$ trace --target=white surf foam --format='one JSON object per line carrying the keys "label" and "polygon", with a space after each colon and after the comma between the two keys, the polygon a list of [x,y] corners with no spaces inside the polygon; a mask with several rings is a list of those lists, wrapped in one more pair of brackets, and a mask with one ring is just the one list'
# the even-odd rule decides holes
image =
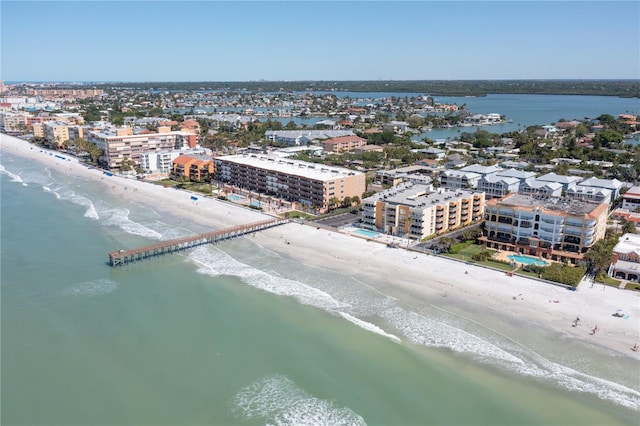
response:
{"label": "white surf foam", "polygon": [[87,281],[75,284],[63,290],[61,294],[68,296],[96,296],[110,293],[116,290],[118,283],[108,279],[98,279],[93,281]]}
{"label": "white surf foam", "polygon": [[640,410],[640,392],[623,385],[578,371],[572,368],[550,361],[541,355],[528,349],[528,362],[518,366],[512,366],[518,373],[532,377],[541,378],[553,381],[560,386],[571,391],[574,391],[593,394],[604,400],[608,400],[625,407],[636,410]]}
{"label": "white surf foam", "polygon": [[399,330],[412,342],[426,346],[447,348],[456,352],[464,352],[479,358],[497,359],[521,365],[523,361],[493,344],[479,337],[465,331],[399,307],[394,307],[379,313],[382,317]]}
{"label": "white surf foam", "polygon": [[110,226],[116,226],[128,233],[158,240],[162,239],[162,234],[142,224],[129,219],[129,210],[125,208],[117,208],[115,209],[106,210],[102,213],[105,217],[104,224]]}
{"label": "white surf foam", "polygon": [[353,316],[343,312],[338,313],[344,318],[358,326],[368,331],[381,335],[390,339],[398,343],[401,343],[401,339],[395,335],[387,333],[379,327],[375,325],[357,318]]}
{"label": "white surf foam", "polygon": [[223,252],[212,246],[203,246],[195,249],[189,254],[189,259],[199,265],[198,272],[212,276],[227,275],[236,276],[249,285],[274,294],[293,297],[300,303],[331,311],[350,306],[335,299],[327,293],[298,281],[276,276],[242,263]]}
{"label": "white surf foam", "polygon": [[20,183],[24,186],[28,186],[23,180],[20,175],[13,173],[5,168],[1,163],[0,166],[0,173],[4,174],[10,177],[12,182]]}
{"label": "white surf foam", "polygon": [[336,402],[317,398],[305,391],[284,375],[274,375],[257,381],[238,392],[233,399],[234,413],[246,419],[276,425],[311,425],[315,426],[330,425],[366,425],[363,418],[348,408],[340,407]]}

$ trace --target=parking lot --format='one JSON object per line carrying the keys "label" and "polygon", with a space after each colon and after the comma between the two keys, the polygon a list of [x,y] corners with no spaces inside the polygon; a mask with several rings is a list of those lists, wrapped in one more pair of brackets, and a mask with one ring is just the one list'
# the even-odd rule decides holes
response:
{"label": "parking lot", "polygon": [[351,225],[355,223],[362,217],[360,211],[355,210],[357,213],[346,212],[341,214],[320,219],[314,221],[314,223],[321,224],[325,226],[330,226],[335,228],[339,228],[347,225]]}

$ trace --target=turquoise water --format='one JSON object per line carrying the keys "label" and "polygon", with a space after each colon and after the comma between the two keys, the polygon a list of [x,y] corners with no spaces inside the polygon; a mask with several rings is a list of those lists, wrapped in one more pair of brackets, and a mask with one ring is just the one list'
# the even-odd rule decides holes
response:
{"label": "turquoise water", "polygon": [[233,194],[229,194],[231,195],[228,195],[228,199],[235,202],[239,202],[243,200],[244,198],[244,197]]}
{"label": "turquoise water", "polygon": [[[532,424],[593,425],[637,424],[640,402],[640,386],[636,377],[637,361],[537,327],[446,298],[417,302],[412,295],[400,292],[388,281],[367,279],[356,267],[347,274],[321,268],[309,268],[247,237],[121,268],[108,267],[107,252],[117,247],[132,247],[209,230],[194,225],[164,212],[163,207],[127,203],[97,183],[63,175],[3,152],[0,170],[1,255],[2,425],[29,425],[364,424],[459,425]],[[429,272],[415,279],[429,286]]]}
{"label": "turquoise water", "polygon": [[378,232],[372,231],[365,229],[356,229],[358,230],[354,230],[353,233],[359,235],[364,236],[370,238],[374,238],[380,235],[380,233]]}
{"label": "turquoise water", "polygon": [[529,265],[533,264],[539,266],[545,266],[549,265],[549,263],[545,261],[532,257],[524,255],[509,255],[508,258],[516,262],[524,264]]}

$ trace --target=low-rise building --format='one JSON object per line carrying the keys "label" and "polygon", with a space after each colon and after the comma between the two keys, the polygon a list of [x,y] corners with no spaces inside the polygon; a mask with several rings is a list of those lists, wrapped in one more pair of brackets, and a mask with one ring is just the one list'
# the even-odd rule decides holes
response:
{"label": "low-rise building", "polygon": [[638,282],[640,278],[640,235],[636,234],[628,233],[621,236],[618,242],[614,247],[612,253],[612,261],[608,273],[611,277]]}
{"label": "low-rise building", "polygon": [[521,183],[518,192],[527,195],[533,195],[543,197],[561,197],[563,185],[559,182],[545,181],[541,181],[537,179],[533,178],[534,179],[528,179]]}
{"label": "low-rise building", "polygon": [[482,220],[484,209],[484,193],[464,190],[448,191],[443,188],[435,190],[429,185],[406,183],[377,194],[363,200],[363,219],[362,224],[364,228],[394,235],[398,235],[413,239],[421,240],[431,235],[441,233]]}
{"label": "low-rise building", "polygon": [[181,155],[186,155],[194,157],[200,157],[207,154],[206,150],[201,148],[194,148],[196,149],[182,150],[171,150],[151,152],[145,152],[140,155],[140,167],[146,174],[161,175],[169,175],[173,170],[173,166],[172,162]]}
{"label": "low-rise building", "polygon": [[622,204],[622,208],[630,211],[634,211],[640,207],[640,186],[633,186],[623,195]]}
{"label": "low-rise building", "polygon": [[578,186],[570,188],[566,192],[566,198],[585,200],[583,201],[591,201],[601,203],[603,202],[608,203],[612,201],[611,196],[611,190],[605,188],[601,188],[587,187],[578,185]]}
{"label": "low-rise building", "polygon": [[496,173],[482,176],[478,182],[477,189],[485,193],[487,198],[499,198],[511,193],[517,193],[520,186],[520,182],[518,179],[511,177],[507,177],[501,176]]}
{"label": "low-rise building", "polygon": [[323,141],[321,144],[325,152],[333,153],[350,152],[356,149],[367,145],[367,140],[359,137],[355,135],[349,135],[335,138],[331,138]]}
{"label": "low-rise building", "polygon": [[479,240],[488,248],[511,251],[558,261],[565,261],[575,264],[582,259],[587,250],[605,236],[607,216],[609,207],[608,203],[596,203],[581,201],[514,194],[501,199],[488,200],[485,207],[485,225],[484,234]]}
{"label": "low-rise building", "polygon": [[214,166],[213,159],[208,156],[198,156],[184,155],[185,154],[179,156],[172,161],[172,170],[171,174],[172,178],[178,180],[182,179],[187,181],[200,182],[208,182],[214,174]]}
{"label": "low-rise building", "polygon": [[546,182],[561,183],[562,187],[561,191],[567,191],[571,187],[576,185],[583,179],[577,176],[573,176],[559,175],[555,173],[548,173],[543,175],[536,178],[539,181]]}
{"label": "low-rise building", "polygon": [[306,145],[315,140],[323,140],[346,136],[353,136],[355,135],[352,130],[267,130],[265,133],[265,138],[270,142],[293,146]]}
{"label": "low-rise building", "polygon": [[448,169],[441,172],[440,175],[440,183],[442,187],[452,190],[465,188],[470,189],[477,188],[478,183],[482,175],[478,173],[470,172],[465,172],[461,170]]}
{"label": "low-rise building", "polygon": [[577,186],[598,189],[607,189],[611,191],[611,198],[610,203],[617,199],[620,195],[620,190],[624,187],[624,183],[616,179],[601,179],[593,177],[587,179],[580,182]]}

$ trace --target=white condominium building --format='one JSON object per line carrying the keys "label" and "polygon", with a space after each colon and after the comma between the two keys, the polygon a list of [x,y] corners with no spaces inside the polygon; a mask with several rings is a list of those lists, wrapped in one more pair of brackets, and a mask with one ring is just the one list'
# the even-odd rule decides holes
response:
{"label": "white condominium building", "polygon": [[593,244],[605,236],[609,204],[588,202],[575,199],[565,199],[515,194],[503,198],[488,200],[485,207],[485,229],[480,241],[489,248],[512,251],[559,261],[566,261],[576,264]]}
{"label": "white condominium building", "polygon": [[172,131],[168,128],[159,127],[158,133],[152,133],[132,134],[132,128],[123,128],[112,130],[108,130],[92,131],[88,133],[87,139],[95,144],[105,152],[104,156],[109,169],[119,169],[124,159],[131,160],[136,164],[141,164],[140,158],[143,153],[155,152],[185,148],[195,147],[196,143],[196,135],[190,133],[179,131]]}

